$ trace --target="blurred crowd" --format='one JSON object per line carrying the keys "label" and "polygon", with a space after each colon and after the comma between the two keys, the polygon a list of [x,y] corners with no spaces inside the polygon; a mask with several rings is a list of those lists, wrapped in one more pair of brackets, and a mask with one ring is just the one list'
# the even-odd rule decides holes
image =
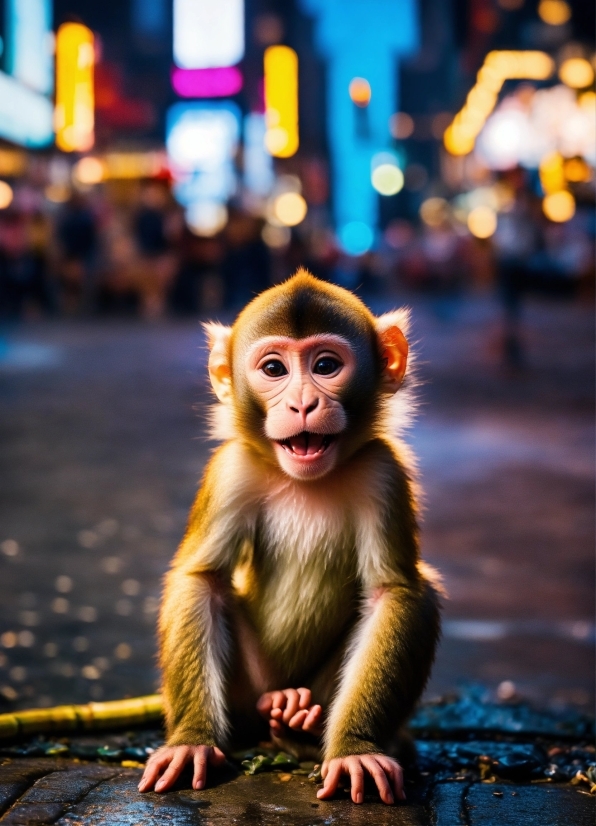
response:
{"label": "blurred crowd", "polygon": [[238,308],[261,290],[291,274],[299,266],[306,266],[320,277],[366,293],[412,290],[435,294],[440,311],[449,313],[450,301],[468,289],[493,289],[501,300],[511,340],[511,358],[515,361],[516,331],[523,296],[534,289],[565,297],[592,289],[595,227],[593,209],[579,209],[573,219],[564,223],[548,222],[541,211],[540,200],[524,185],[514,189],[507,207],[500,213],[496,232],[484,241],[474,237],[457,217],[457,210],[443,198],[430,198],[417,221],[395,218],[388,221],[375,251],[358,257],[345,256],[337,246],[333,233],[310,214],[302,224],[276,236],[264,219],[239,206],[229,206],[227,226],[213,237],[199,237],[187,227],[183,211],[171,196],[168,182],[146,181],[119,191],[97,188],[73,193],[65,203],[51,203],[29,191],[16,192],[12,205],[0,213],[0,316],[11,319],[45,315],[127,314],[153,319],[168,314],[191,315]]}

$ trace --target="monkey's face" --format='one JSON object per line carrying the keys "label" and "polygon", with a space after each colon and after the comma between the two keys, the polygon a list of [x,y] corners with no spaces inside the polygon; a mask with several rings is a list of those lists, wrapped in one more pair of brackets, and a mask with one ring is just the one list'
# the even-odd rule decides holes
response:
{"label": "monkey's face", "polygon": [[401,384],[406,369],[407,343],[396,323],[404,314],[389,313],[377,319],[355,296],[339,287],[318,280],[300,270],[293,278],[262,293],[243,310],[232,328],[214,324],[206,325],[211,347],[209,373],[217,397],[233,420],[233,433],[226,438],[239,438],[294,479],[309,480],[321,478],[346,461],[378,432],[377,425],[387,394],[394,394]]}
{"label": "monkey's face", "polygon": [[353,380],[356,369],[356,356],[350,344],[342,335],[320,334],[299,339],[283,336],[268,336],[256,342],[249,350],[246,357],[246,376],[248,384],[265,415],[264,431],[273,448],[278,464],[289,476],[299,479],[316,479],[330,472],[335,466],[340,455],[348,420],[342,400]]}

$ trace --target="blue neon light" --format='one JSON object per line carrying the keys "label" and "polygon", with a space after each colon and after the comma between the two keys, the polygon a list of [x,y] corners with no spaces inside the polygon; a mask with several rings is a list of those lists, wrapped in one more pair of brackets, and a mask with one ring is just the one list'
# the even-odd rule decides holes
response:
{"label": "blue neon light", "polygon": [[[317,42],[321,53],[328,59],[328,111],[327,126],[332,160],[334,216],[340,239],[351,238],[355,230],[346,228],[355,221],[370,229],[371,236],[378,221],[378,196],[370,183],[371,157],[390,146],[389,118],[398,108],[398,57],[412,52],[418,46],[417,0],[302,0],[303,9],[317,18]],[[372,92],[370,104],[366,109],[358,109],[348,95],[349,83],[355,76],[369,80]]]}

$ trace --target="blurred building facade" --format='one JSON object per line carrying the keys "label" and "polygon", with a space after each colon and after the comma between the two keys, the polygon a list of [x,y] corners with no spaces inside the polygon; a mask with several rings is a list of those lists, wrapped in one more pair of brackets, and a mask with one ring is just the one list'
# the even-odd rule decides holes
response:
{"label": "blurred building facade", "polygon": [[521,294],[536,287],[565,295],[587,289],[593,270],[594,209],[594,10],[590,4],[560,0],[410,0],[406,3],[320,0],[226,0],[226,18],[236,19],[236,30],[217,35],[232,51],[218,56],[205,36],[202,54],[194,54],[176,32],[201,25],[201,0],[132,0],[122,3],[81,0],[31,0],[36,28],[13,0],[5,0],[1,81],[23,87],[23,112],[42,112],[47,132],[47,107],[61,99],[48,60],[29,58],[33,34],[47,51],[42,28],[60,34],[66,24],[93,37],[91,144],[63,152],[39,127],[34,143],[24,133],[35,131],[24,117],[20,132],[0,107],[0,270],[2,314],[12,316],[28,312],[140,311],[150,318],[169,310],[184,313],[238,305],[301,263],[347,287],[424,289],[452,296],[469,285],[497,286],[513,327]]}

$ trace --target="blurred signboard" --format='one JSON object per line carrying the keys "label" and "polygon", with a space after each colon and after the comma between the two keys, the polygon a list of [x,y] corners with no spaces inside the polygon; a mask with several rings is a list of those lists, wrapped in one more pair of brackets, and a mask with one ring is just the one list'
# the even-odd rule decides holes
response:
{"label": "blurred signboard", "polygon": [[45,146],[53,140],[53,107],[50,99],[39,93],[34,92],[4,73],[0,71],[0,136],[15,143],[30,148],[37,148]]}
{"label": "blurred signboard", "polygon": [[28,148],[42,147],[50,143],[53,137],[53,107],[49,97],[53,89],[53,45],[51,0],[9,0],[6,4],[6,72],[0,72],[0,136]]}
{"label": "blurred signboard", "polygon": [[174,0],[173,13],[174,36],[173,41],[174,62],[182,69],[198,69],[227,67],[238,63],[244,55],[244,0]]}

